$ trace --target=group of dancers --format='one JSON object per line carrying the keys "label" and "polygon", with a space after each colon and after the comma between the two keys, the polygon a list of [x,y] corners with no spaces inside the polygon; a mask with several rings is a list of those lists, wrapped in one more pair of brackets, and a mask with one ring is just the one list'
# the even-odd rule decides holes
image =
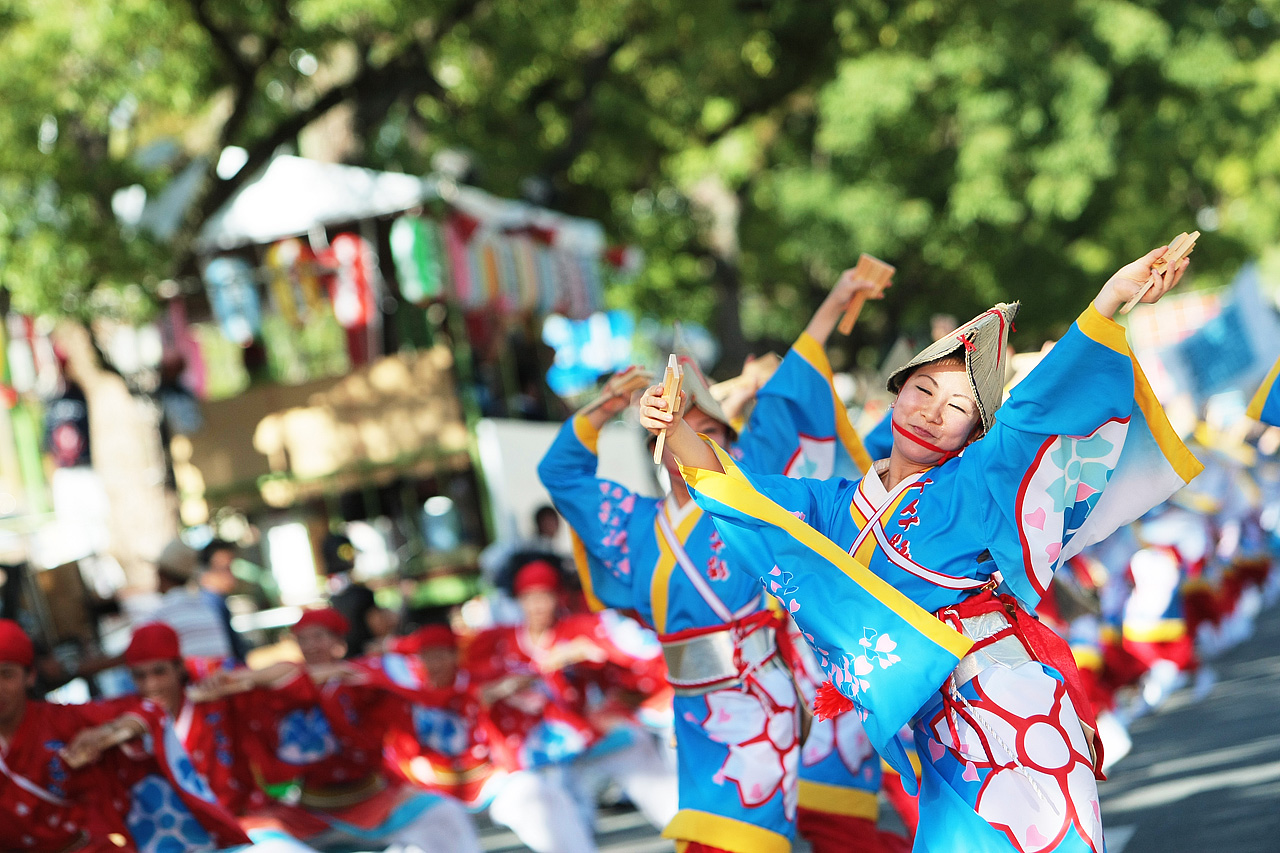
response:
{"label": "group of dancers", "polygon": [[[1170,426],[1112,315],[1154,278],[1142,301],[1157,302],[1185,273],[1185,260],[1161,272],[1162,246],[1117,271],[1038,366],[1005,396],[1007,345],[1019,304],[1000,304],[934,343],[889,377],[895,403],[882,428],[860,440],[835,389],[824,347],[847,305],[873,287],[845,273],[763,387],[722,404],[691,361],[677,400],[657,384],[631,399],[637,369],[612,377],[598,399],[564,424],[538,473],[572,532],[583,607],[575,607],[556,566],[531,561],[513,579],[523,622],[462,637],[441,623],[398,639],[385,653],[349,659],[344,618],[332,608],[307,610],[293,629],[303,662],[233,670],[184,657],[177,632],[159,622],[137,628],[125,656],[137,696],[65,706],[27,698],[34,680],[32,643],[16,623],[0,620],[0,850],[180,853],[254,845],[265,849],[473,851],[481,849],[469,812],[484,810],[537,853],[592,852],[596,796],[611,785],[684,853],[785,853],[799,833],[815,851],[1103,851],[1097,780],[1128,746],[1124,724],[1189,678],[1208,686],[1202,659],[1245,637],[1252,615],[1280,586],[1269,573],[1269,525],[1240,467],[1188,448]],[[657,444],[670,489],[663,498],[644,497],[598,475],[597,438],[604,423],[631,407]],[[1276,422],[1275,370],[1250,413]],[[907,835],[881,830],[879,804],[887,794]]]}

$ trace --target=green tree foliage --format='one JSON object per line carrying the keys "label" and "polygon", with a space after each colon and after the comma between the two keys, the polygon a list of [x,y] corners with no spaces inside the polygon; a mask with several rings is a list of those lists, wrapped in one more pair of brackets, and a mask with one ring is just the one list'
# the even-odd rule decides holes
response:
{"label": "green tree foliage", "polygon": [[[0,98],[0,278],[19,308],[84,315],[100,310],[143,311],[163,278],[192,272],[191,240],[201,223],[280,146],[342,109],[357,144],[347,158],[358,164],[423,172],[445,149],[469,153],[478,185],[601,219],[613,235],[646,250],[647,269],[615,298],[646,312],[707,322],[722,338],[730,366],[757,340],[777,345],[799,331],[822,291],[864,250],[896,263],[899,283],[855,334],[854,344],[881,344],[895,327],[918,327],[938,309],[966,315],[998,299],[1024,298],[1023,340],[1060,330],[1111,268],[1197,222],[1215,230],[1196,252],[1198,279],[1221,282],[1243,259],[1269,248],[1280,218],[1280,135],[1275,120],[1280,77],[1276,0],[1192,2],[985,0],[699,0],[0,0]],[[201,190],[181,231],[164,245],[117,222],[110,205],[117,190],[139,184],[153,196],[192,162],[203,169]],[[227,144],[246,148],[250,162],[231,180],[217,179],[212,166]]]}

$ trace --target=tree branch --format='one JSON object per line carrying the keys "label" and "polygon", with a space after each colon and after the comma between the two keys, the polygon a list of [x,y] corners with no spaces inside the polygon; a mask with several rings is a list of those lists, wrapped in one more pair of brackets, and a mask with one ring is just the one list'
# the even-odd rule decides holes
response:
{"label": "tree branch", "polygon": [[595,124],[594,96],[599,86],[606,78],[613,58],[630,39],[622,36],[609,43],[586,62],[583,69],[582,82],[583,91],[569,106],[571,114],[569,132],[564,143],[549,155],[543,171],[553,176],[568,169],[585,148]]}
{"label": "tree branch", "polygon": [[236,47],[230,35],[213,21],[206,4],[206,0],[187,0],[189,6],[195,19],[206,32],[217,51],[228,65],[239,86],[252,85],[254,73]]}
{"label": "tree branch", "polygon": [[[205,189],[193,204],[184,229],[174,241],[175,274],[183,274],[193,268],[195,257],[195,239],[202,224],[228,201],[232,195],[261,169],[281,146],[293,140],[309,125],[334,108],[350,100],[388,92],[431,92],[443,96],[444,90],[431,72],[427,61],[430,48],[455,27],[475,14],[484,0],[460,0],[428,40],[412,43],[398,56],[381,66],[365,66],[349,81],[331,87],[307,107],[282,120],[266,133],[244,145],[248,154],[245,165],[231,179],[220,179],[211,173]],[[256,91],[251,87],[249,97],[239,99],[228,122],[243,124]],[[220,136],[226,145],[234,139],[225,126]],[[188,0],[198,6],[204,0]]]}

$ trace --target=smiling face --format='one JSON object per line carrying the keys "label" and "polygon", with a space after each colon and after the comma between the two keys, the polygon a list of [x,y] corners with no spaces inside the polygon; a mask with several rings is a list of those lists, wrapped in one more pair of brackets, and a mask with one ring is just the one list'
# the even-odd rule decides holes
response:
{"label": "smiling face", "polygon": [[[953,360],[943,360],[922,366],[913,372],[904,383],[895,402],[892,415],[896,429],[893,437],[893,453],[914,465],[928,466],[939,463],[944,452],[958,451],[967,444],[980,424],[980,417],[964,365]],[[930,449],[901,434],[898,429],[938,449]]]}
{"label": "smiling face", "polygon": [[139,694],[143,697],[154,701],[171,714],[176,716],[182,705],[185,686],[185,676],[182,662],[175,660],[155,660],[136,665],[130,667],[130,675]]}

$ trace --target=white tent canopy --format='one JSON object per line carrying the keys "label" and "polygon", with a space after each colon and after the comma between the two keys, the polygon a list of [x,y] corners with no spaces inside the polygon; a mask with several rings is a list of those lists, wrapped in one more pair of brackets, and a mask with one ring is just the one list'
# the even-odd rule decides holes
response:
{"label": "white tent canopy", "polygon": [[312,160],[290,155],[276,155],[259,175],[239,189],[226,204],[203,225],[197,244],[200,251],[211,254],[247,245],[265,244],[284,238],[309,234],[319,227],[400,213],[439,198],[483,223],[481,228],[506,229],[534,226],[555,230],[557,245],[585,254],[599,253],[605,246],[604,231],[596,221],[563,215],[525,203],[503,199],[437,176],[419,177]]}

